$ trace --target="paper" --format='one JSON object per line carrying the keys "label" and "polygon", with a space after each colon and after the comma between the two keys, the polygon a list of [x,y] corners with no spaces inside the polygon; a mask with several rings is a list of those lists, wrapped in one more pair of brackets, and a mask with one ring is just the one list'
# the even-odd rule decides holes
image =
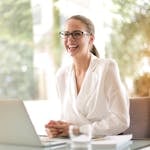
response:
{"label": "paper", "polygon": [[100,138],[97,138],[92,140],[92,146],[94,149],[97,148],[101,148],[106,149],[104,148],[109,149],[118,149],[120,150],[122,146],[123,147],[124,147],[130,144],[131,144],[132,135],[130,134],[128,135],[124,135],[108,136]]}

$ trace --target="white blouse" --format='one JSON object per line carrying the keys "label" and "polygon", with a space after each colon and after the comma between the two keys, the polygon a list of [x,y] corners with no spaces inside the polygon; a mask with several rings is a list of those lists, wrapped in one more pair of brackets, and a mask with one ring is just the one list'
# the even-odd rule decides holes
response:
{"label": "white blouse", "polygon": [[74,70],[72,64],[68,66],[59,69],[57,73],[57,88],[59,99],[61,100],[62,112],[62,120],[75,124],[79,125],[83,131],[86,124],[91,124],[93,131],[93,136],[104,135],[111,135],[118,134],[122,132],[129,127],[129,101],[126,94],[125,90],[122,84],[120,79],[119,70],[117,64],[114,60],[110,59],[100,59],[92,55],[90,64],[84,79],[79,93],[77,95],[77,91]]}

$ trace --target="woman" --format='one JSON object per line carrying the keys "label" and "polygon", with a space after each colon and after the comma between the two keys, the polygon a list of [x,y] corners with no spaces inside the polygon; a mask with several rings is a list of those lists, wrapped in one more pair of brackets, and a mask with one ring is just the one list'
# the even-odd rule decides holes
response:
{"label": "woman", "polygon": [[129,127],[129,102],[124,89],[121,82],[118,67],[115,61],[111,59],[104,59],[98,58],[98,53],[95,48],[93,44],[94,40],[94,26],[92,22],[87,18],[83,16],[79,15],[75,15],[66,20],[64,31],[60,32],[60,36],[63,40],[66,50],[72,58],[73,62],[67,66],[60,69],[57,74],[57,89],[59,97],[61,101],[62,107],[62,121],[54,121],[52,120],[45,126],[49,137],[53,137],[68,136],[68,130],[70,125],[74,124],[79,126],[78,133],[83,132],[87,124],[91,124],[93,133],[92,131],[93,136],[110,135],[118,134],[122,132]]}

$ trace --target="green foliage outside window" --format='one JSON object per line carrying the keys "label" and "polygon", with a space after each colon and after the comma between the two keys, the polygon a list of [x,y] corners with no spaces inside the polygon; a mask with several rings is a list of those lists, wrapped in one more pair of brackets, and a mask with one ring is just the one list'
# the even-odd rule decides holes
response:
{"label": "green foliage outside window", "polygon": [[1,0],[0,3],[0,57],[1,55],[0,64],[0,98],[19,98],[24,100],[26,99],[30,99],[34,97],[34,92],[33,67],[33,57],[32,36],[32,18],[30,5],[30,1],[28,0],[10,0],[4,1],[6,0]]}
{"label": "green foliage outside window", "polygon": [[147,72],[145,73],[144,74],[139,76],[137,78],[136,77],[134,81],[135,91],[135,95],[140,96],[145,96],[143,97],[150,96],[150,73]]}
{"label": "green foliage outside window", "polygon": [[141,69],[139,64],[142,59],[141,54],[141,52],[146,51],[145,53],[149,54],[150,48],[149,50],[150,44],[150,4],[149,2],[144,0],[140,2],[141,1],[133,0],[124,1],[120,0],[113,0],[114,5],[111,11],[114,15],[115,16],[112,22],[112,27],[111,25],[112,32],[110,37],[110,41],[107,43],[106,52],[107,55],[116,59],[119,65],[121,75],[122,79],[126,85],[126,77],[132,78],[133,82],[137,75],[139,70]]}

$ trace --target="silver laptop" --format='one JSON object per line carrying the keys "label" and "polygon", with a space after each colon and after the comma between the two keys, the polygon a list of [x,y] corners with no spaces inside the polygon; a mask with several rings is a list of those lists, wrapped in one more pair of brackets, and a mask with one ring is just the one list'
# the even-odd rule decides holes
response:
{"label": "silver laptop", "polygon": [[63,141],[65,140],[45,140],[45,137],[43,141],[37,134],[35,129],[30,118],[28,113],[24,105],[23,101],[19,100],[0,100],[0,143],[5,144],[25,145],[30,146],[57,146],[64,145],[67,143]]}

